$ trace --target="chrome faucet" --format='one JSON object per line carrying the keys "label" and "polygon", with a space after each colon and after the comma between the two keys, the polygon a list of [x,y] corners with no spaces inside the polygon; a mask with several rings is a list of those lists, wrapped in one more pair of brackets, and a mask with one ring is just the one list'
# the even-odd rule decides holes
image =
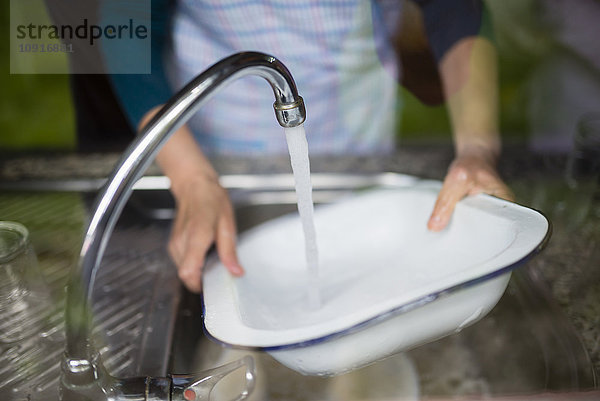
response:
{"label": "chrome faucet", "polygon": [[259,52],[244,52],[232,55],[218,62],[199,75],[173,97],[143,129],[136,141],[129,146],[96,200],[94,212],[87,229],[81,250],[78,264],[73,268],[67,290],[66,317],[66,347],[62,367],[60,390],[62,401],[139,400],[207,400],[211,389],[221,377],[245,365],[246,371],[246,390],[240,394],[236,400],[245,399],[254,384],[254,371],[252,359],[248,357],[213,370],[194,375],[173,375],[163,378],[144,377],[120,379],[111,377],[103,366],[98,352],[92,342],[91,296],[95,278],[110,235],[136,181],[140,178],[159,150],[173,133],[187,121],[219,88],[236,79],[248,75],[256,75],[265,78],[272,88],[275,98],[274,108],[277,120],[284,127],[293,127],[302,124],[305,119],[305,110],[302,98],[298,94],[293,78],[286,67],[274,57]]}

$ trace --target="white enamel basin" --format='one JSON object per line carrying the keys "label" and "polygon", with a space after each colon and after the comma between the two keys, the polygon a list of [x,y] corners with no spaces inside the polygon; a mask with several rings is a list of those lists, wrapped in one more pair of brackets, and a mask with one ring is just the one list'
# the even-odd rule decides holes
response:
{"label": "white enamel basin", "polygon": [[297,213],[267,222],[245,233],[239,240],[238,253],[246,274],[241,278],[232,278],[215,258],[208,262],[204,277],[205,329],[211,337],[227,345],[264,349],[283,364],[304,374],[319,375],[339,374],[365,365],[392,354],[445,336],[476,322],[492,309],[506,289],[511,270],[537,251],[548,237],[549,225],[544,216],[533,210],[486,195],[479,195],[465,199],[458,204],[450,224],[442,233],[429,232],[425,226],[440,187],[438,182],[420,181],[405,188],[371,190],[316,209],[315,222],[319,249],[321,308],[311,311],[307,301],[307,276],[301,225]]}

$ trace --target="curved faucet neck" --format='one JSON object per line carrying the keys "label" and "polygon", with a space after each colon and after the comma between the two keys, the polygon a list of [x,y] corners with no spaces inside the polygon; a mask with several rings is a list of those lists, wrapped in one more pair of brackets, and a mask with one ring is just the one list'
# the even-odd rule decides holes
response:
{"label": "curved faucet neck", "polygon": [[[305,111],[302,99],[298,94],[293,78],[285,66],[272,56],[256,52],[245,52],[232,55],[218,62],[197,77],[174,96],[144,128],[136,141],[128,147],[96,201],[95,209],[88,226],[81,250],[78,264],[73,268],[67,294],[66,321],[66,346],[65,357],[67,361],[94,361],[96,352],[90,341],[92,323],[90,310],[91,298],[94,280],[110,235],[135,183],[153,160],[155,156],[171,135],[179,128],[221,87],[234,80],[247,75],[256,75],[265,78],[272,88],[275,98],[274,108],[279,124],[287,128],[299,125],[305,120]],[[93,369],[93,363],[89,363],[90,369]],[[79,368],[87,365],[79,363]]]}

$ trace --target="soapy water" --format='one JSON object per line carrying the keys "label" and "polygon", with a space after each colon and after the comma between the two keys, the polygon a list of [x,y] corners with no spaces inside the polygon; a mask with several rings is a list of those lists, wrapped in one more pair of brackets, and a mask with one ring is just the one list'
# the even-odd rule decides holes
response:
{"label": "soapy water", "polygon": [[308,304],[311,309],[318,309],[321,304],[319,289],[319,271],[318,252],[314,219],[314,206],[312,196],[312,185],[310,175],[310,166],[308,154],[308,146],[304,127],[302,124],[292,128],[284,128],[295,182],[295,186],[297,197],[298,209],[302,225],[304,236],[308,278]]}
{"label": "soapy water", "polygon": [[435,203],[437,192],[432,189],[407,188],[397,190],[381,189],[358,195],[315,210],[315,226],[317,230],[319,251],[318,293],[321,303],[318,309],[309,309],[306,305],[306,273],[305,252],[301,245],[304,239],[299,220],[293,216],[285,216],[256,228],[239,242],[238,251],[248,272],[236,287],[239,307],[239,316],[245,325],[255,329],[276,331],[302,329],[312,327],[330,327],[335,322],[359,323],[363,319],[405,304],[456,284],[457,275],[471,275],[477,277],[483,274],[479,269],[487,269],[485,262],[509,247],[514,241],[516,233],[511,222],[474,208],[460,208],[456,211],[454,223],[441,233],[429,232],[425,224]]}

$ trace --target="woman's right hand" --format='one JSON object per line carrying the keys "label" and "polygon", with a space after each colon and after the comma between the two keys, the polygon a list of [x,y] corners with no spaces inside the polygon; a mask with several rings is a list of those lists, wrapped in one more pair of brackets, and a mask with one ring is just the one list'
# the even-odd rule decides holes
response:
{"label": "woman's right hand", "polygon": [[[171,256],[177,267],[179,277],[189,290],[196,293],[201,291],[201,276],[206,254],[214,243],[221,263],[235,276],[241,276],[244,272],[238,261],[236,250],[236,228],[233,209],[226,190],[219,184],[218,175],[200,149],[187,126],[182,126],[165,144],[157,156],[158,163],[171,182],[171,191],[175,198],[177,206],[176,216],[172,230],[168,248]],[[146,115],[139,126],[142,126],[150,120],[159,109],[155,108]]]}
{"label": "woman's right hand", "polygon": [[214,243],[221,263],[234,275],[239,276],[244,273],[239,263],[236,252],[236,229],[232,205],[226,191],[215,178],[201,175],[197,175],[188,179],[180,186],[173,190],[177,203],[177,214],[172,230],[168,250],[177,267],[179,277],[189,290],[197,293],[201,291],[201,276],[206,254]]}

